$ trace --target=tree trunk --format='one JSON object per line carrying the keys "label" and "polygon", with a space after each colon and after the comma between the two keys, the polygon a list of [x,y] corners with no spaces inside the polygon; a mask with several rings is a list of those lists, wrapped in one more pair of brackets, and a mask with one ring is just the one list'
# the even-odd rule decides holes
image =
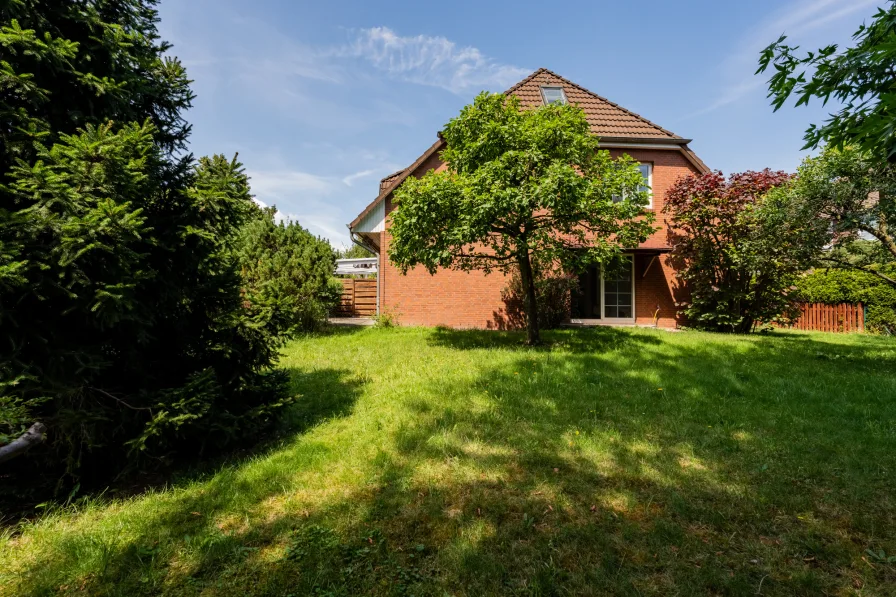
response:
{"label": "tree trunk", "polygon": [[524,308],[526,313],[527,325],[527,344],[533,346],[541,343],[540,334],[537,316],[537,304],[535,282],[528,249],[524,249],[518,255],[518,261],[522,286],[525,293]]}
{"label": "tree trunk", "polygon": [[40,422],[36,422],[27,431],[18,438],[8,444],[0,447],[0,462],[4,462],[22,454],[34,446],[43,442],[45,439],[46,426]]}

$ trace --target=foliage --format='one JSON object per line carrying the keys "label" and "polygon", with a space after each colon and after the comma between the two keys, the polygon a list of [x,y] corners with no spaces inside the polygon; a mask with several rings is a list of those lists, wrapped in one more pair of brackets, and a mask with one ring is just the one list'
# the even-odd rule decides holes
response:
{"label": "foliage", "polygon": [[806,132],[804,150],[826,144],[838,149],[854,146],[872,155],[896,163],[896,90],[892,83],[896,73],[896,5],[891,0],[888,7],[879,9],[868,25],[862,24],[853,36],[854,46],[841,50],[835,43],[801,56],[797,54],[799,47],[785,45],[784,34],[761,53],[757,74],[773,68],[774,72],[768,83],[773,105],[776,111],[793,95],[797,97],[796,106],[807,104],[814,97],[826,104],[832,98],[843,106],[820,126],[813,124]]}
{"label": "foliage", "polygon": [[17,383],[6,390],[29,409],[28,416],[47,423],[55,440],[53,452],[65,458],[70,473],[102,456],[104,467],[116,462],[107,450],[126,447],[135,455],[145,451],[158,456],[181,444],[221,443],[253,431],[268,421],[273,410],[285,403],[279,374],[258,375],[272,366],[276,356],[277,334],[240,299],[240,277],[232,254],[237,228],[256,213],[240,163],[217,157],[200,160],[185,190],[163,188],[164,157],[153,141],[154,126],[133,124],[116,131],[109,125],[88,128],[82,135],[64,136],[51,148],[41,150],[33,167],[21,161],[13,170],[8,192],[22,208],[11,215],[14,235],[28,258],[21,272],[26,282],[2,299],[7,310],[5,369],[17,377]]}
{"label": "foliage", "polygon": [[37,153],[35,141],[51,145],[61,133],[73,133],[78,129],[112,120],[119,123],[149,121],[156,127],[155,142],[166,152],[183,149],[190,129],[180,113],[190,106],[193,96],[185,70],[178,60],[165,55],[171,46],[158,38],[155,0],[111,0],[84,2],[60,0],[7,0],[0,5],[0,90],[0,120],[5,123],[0,129],[0,173],[7,173],[17,158],[30,162]]}
{"label": "foliage", "polygon": [[[410,176],[395,192],[396,210],[392,212],[390,258],[403,272],[420,264],[433,274],[438,267],[471,270],[518,272],[524,289],[529,344],[540,342],[535,311],[536,295],[533,268],[560,268],[573,273],[591,263],[610,260],[624,248],[638,245],[652,232],[652,215],[644,212],[648,194],[638,188],[643,184],[640,172],[631,158],[612,159],[607,151],[601,151],[580,108],[554,104],[531,110],[521,110],[518,98],[483,92],[444,127],[442,135],[447,144],[441,155],[448,168],[442,172],[431,171],[419,179]],[[627,197],[614,203],[613,196]]]}
{"label": "foliage", "polygon": [[[533,272],[535,282],[536,296],[536,311],[539,329],[554,329],[569,318],[572,306],[571,302],[573,294],[578,290],[578,281],[576,276],[566,273],[555,271],[544,272],[535,268]],[[514,271],[507,285],[502,291],[502,299],[506,306],[506,314],[501,326],[507,329],[520,329],[526,326],[526,316],[523,308],[525,292],[519,274]]]}
{"label": "foliage", "polygon": [[[848,303],[862,303],[866,308],[865,326],[868,331],[896,336],[896,289],[876,276],[866,272],[851,270],[822,268],[810,272],[799,278],[797,284],[799,297],[805,301],[831,304]],[[896,277],[896,267],[891,266],[885,271],[888,275]]]}
{"label": "foliage", "polygon": [[708,330],[741,333],[751,332],[757,323],[786,322],[797,314],[795,299],[791,292],[792,284],[813,255],[813,246],[805,241],[813,230],[790,212],[787,204],[768,192],[789,180],[787,173],[767,170],[759,172],[746,172],[732,175],[726,180],[720,172],[680,178],[667,194],[665,210],[669,215],[669,241],[672,248],[671,258],[678,269],[677,274],[686,284],[690,297],[681,310],[690,325]]}
{"label": "foliage", "polygon": [[353,242],[350,247],[344,247],[341,249],[334,251],[336,259],[368,258],[376,256],[371,251]]}
{"label": "foliage", "polygon": [[47,424],[49,443],[5,467],[4,489],[23,499],[25,481],[39,481],[66,471],[85,480],[106,478],[119,472],[127,461],[146,463],[149,457],[162,458],[188,447],[194,452],[258,432],[288,400],[283,372],[272,371],[279,347],[278,330],[240,296],[241,281],[234,252],[238,228],[257,215],[240,163],[217,156],[195,162],[182,152],[190,129],[181,116],[192,98],[185,72],[177,60],[164,55],[169,46],[158,39],[154,1],[108,0],[97,2],[10,0],[0,6],[0,119],[0,299],[0,441],[7,442],[35,420]]}
{"label": "foliage", "polygon": [[373,316],[374,324],[376,328],[391,328],[397,326],[399,316],[397,312],[384,308],[380,312]]}
{"label": "foliage", "polygon": [[261,216],[246,224],[241,230],[238,245],[238,254],[243,282],[243,295],[253,311],[253,315],[267,322],[284,335],[291,336],[298,332],[319,329],[333,308],[338,304],[343,286],[333,275],[335,263],[332,249],[328,242],[313,235],[294,221],[275,222],[276,208],[270,207],[262,210]]}
{"label": "foliage", "polygon": [[526,333],[415,328],[345,330],[306,336],[284,347],[282,360],[302,398],[281,421],[289,438],[250,458],[240,457],[141,495],[93,498],[45,514],[0,536],[0,595],[141,596],[209,594],[218,597],[290,595],[376,596],[725,595],[777,597],[828,595],[890,595],[896,579],[896,527],[893,523],[893,427],[896,405],[896,337],[787,331],[748,336],[601,327],[543,332],[550,346],[532,350],[519,345]]}
{"label": "foliage", "polygon": [[896,288],[896,277],[892,273],[892,265],[896,263],[896,198],[896,164],[885,163],[851,147],[841,150],[826,148],[819,156],[807,158],[799,168],[797,177],[780,192],[782,202],[786,203],[796,218],[806,222],[815,221],[825,224],[815,227],[816,237],[812,243],[825,248],[817,254],[821,266],[855,269],[870,273]]}

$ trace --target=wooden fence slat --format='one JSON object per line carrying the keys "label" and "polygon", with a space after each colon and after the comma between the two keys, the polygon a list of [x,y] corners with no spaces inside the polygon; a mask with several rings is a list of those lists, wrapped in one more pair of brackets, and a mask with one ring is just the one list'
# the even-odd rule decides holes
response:
{"label": "wooden fence slat", "polygon": [[356,317],[361,316],[371,316],[376,313],[377,291],[377,285],[376,280],[353,278],[342,278],[343,291],[340,300],[340,304],[335,308],[335,313],[342,316]]}
{"label": "wooden fence slat", "polygon": [[800,317],[791,325],[794,329],[810,331],[822,331],[838,333],[852,333],[864,331],[864,308],[862,304],[841,303],[834,305],[819,303],[802,303],[800,307]]}

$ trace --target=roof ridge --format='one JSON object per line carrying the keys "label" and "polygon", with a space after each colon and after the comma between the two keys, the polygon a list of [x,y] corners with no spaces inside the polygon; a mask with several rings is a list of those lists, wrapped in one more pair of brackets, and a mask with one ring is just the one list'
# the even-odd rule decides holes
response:
{"label": "roof ridge", "polygon": [[547,69],[543,67],[541,67],[520,81],[515,84],[504,92],[503,91],[503,95],[507,95],[510,94],[531,80],[539,74],[543,72],[547,72],[555,76],[559,76]]}
{"label": "roof ridge", "polygon": [[382,178],[381,178],[380,182],[384,182],[400,174],[405,171],[408,167],[405,167],[386,176]]}
{"label": "roof ridge", "polygon": [[672,137],[677,138],[683,138],[640,115],[572,81],[546,68],[540,68],[534,73],[513,87],[514,90],[524,82],[531,80],[537,74],[541,72],[545,72],[559,79],[565,83],[593,96],[630,115],[662,131]]}

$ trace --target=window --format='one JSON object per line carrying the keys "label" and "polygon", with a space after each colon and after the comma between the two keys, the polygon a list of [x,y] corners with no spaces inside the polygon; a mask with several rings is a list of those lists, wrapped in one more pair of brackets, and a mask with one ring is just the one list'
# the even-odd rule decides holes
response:
{"label": "window", "polygon": [[[648,192],[648,203],[646,207],[649,209],[653,207],[652,178],[652,164],[648,163],[644,163],[637,165],[640,171],[643,179],[643,184],[639,186],[638,190],[641,192]],[[621,202],[625,196],[613,195],[613,202]]]}
{"label": "window", "polygon": [[566,104],[567,100],[562,87],[542,87],[541,91],[543,99],[545,105],[554,104],[552,103]]}
{"label": "window", "polygon": [[652,164],[648,163],[645,164],[639,164],[639,169],[641,172],[644,182],[645,183],[639,186],[639,191],[648,193],[648,208],[653,208],[652,178]]}

